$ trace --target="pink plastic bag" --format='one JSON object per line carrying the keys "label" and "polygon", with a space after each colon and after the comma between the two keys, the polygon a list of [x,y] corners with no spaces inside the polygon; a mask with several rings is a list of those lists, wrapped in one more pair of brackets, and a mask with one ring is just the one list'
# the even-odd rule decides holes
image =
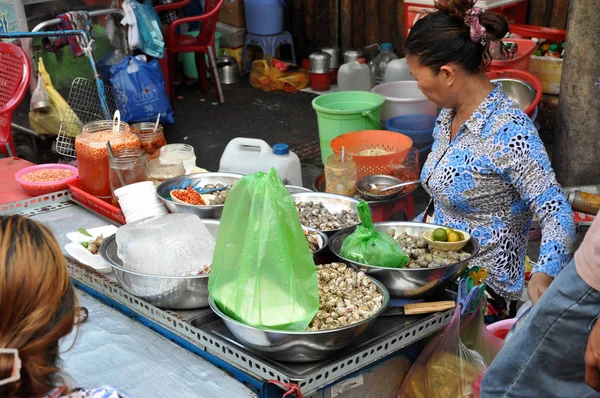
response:
{"label": "pink plastic bag", "polygon": [[412,367],[398,394],[398,398],[423,398],[474,397],[473,383],[487,368],[502,346],[502,341],[494,336],[485,328],[481,307],[486,304],[483,299],[477,310],[471,316],[460,318],[460,306],[456,309],[448,326],[425,348]]}

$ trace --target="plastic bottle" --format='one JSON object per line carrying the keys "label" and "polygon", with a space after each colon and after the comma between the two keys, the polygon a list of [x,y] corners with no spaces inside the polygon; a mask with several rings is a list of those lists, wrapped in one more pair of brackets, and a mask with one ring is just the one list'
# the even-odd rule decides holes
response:
{"label": "plastic bottle", "polygon": [[386,70],[389,62],[395,59],[399,59],[397,55],[393,53],[393,48],[391,43],[382,43],[379,54],[373,58],[369,64],[373,77],[373,81],[375,85],[378,85],[384,83]]}
{"label": "plastic bottle", "polygon": [[545,56],[550,57],[560,58],[560,54],[558,50],[558,45],[554,44],[553,44],[551,45],[550,46],[548,52],[546,52]]}
{"label": "plastic bottle", "polygon": [[410,73],[405,57],[400,59],[395,59],[390,61],[387,66],[384,79],[386,83],[389,82],[399,81],[414,80],[414,79]]}
{"label": "plastic bottle", "polygon": [[365,63],[364,59],[362,63],[358,61],[353,61],[345,64],[340,67],[337,78],[338,82],[339,91],[371,91],[373,85],[372,82],[371,70]]}
{"label": "plastic bottle", "polygon": [[272,149],[264,140],[249,138],[243,138],[239,137],[230,141],[224,151],[220,160],[219,172],[227,172],[243,174],[245,175],[257,172],[267,172],[270,168],[275,167],[280,177],[286,185],[291,185],[302,186],[302,175],[300,161],[298,157],[294,152],[290,151],[288,145],[283,143],[275,144]]}

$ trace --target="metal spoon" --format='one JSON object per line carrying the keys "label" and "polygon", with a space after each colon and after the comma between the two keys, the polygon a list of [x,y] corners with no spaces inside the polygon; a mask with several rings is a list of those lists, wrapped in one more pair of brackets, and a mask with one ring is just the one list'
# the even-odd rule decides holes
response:
{"label": "metal spoon", "polygon": [[[387,187],[379,190],[380,194],[381,193],[397,188],[405,186],[410,185],[416,184],[422,182],[419,180],[415,180],[413,181],[405,182]],[[372,190],[378,189],[379,187],[373,183],[369,183],[369,188]]]}

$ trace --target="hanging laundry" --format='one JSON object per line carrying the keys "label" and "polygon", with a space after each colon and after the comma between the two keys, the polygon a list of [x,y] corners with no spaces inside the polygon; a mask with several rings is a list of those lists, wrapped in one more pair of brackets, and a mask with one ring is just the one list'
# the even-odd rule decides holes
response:
{"label": "hanging laundry", "polygon": [[[84,11],[76,11],[58,15],[58,17],[61,21],[58,26],[58,30],[82,30],[86,32],[89,40],[91,41],[91,47],[93,50],[96,46],[94,38],[93,26],[88,12]],[[88,44],[86,38],[80,35],[74,36],[63,36],[49,39],[49,43],[53,50],[56,51],[66,45],[70,45],[73,57],[78,57],[84,54],[84,50]]]}

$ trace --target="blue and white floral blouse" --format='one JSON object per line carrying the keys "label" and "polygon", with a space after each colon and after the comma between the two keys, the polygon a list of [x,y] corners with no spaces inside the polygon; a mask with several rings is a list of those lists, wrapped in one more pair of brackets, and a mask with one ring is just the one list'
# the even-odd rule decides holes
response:
{"label": "blue and white floral blouse", "polygon": [[534,213],[542,229],[541,255],[533,272],[543,272],[555,277],[568,262],[574,235],[573,215],[564,193],[557,182],[544,146],[532,122],[502,90],[499,83],[495,88],[460,129],[455,138],[450,143],[451,125],[455,110],[446,108],[439,114],[433,134],[435,141],[421,174],[424,187],[433,198],[435,223],[468,232],[481,243],[480,257],[470,262],[470,266],[479,266],[488,269],[487,284],[499,295],[510,301],[520,298],[524,283],[524,261],[532,218]]}

